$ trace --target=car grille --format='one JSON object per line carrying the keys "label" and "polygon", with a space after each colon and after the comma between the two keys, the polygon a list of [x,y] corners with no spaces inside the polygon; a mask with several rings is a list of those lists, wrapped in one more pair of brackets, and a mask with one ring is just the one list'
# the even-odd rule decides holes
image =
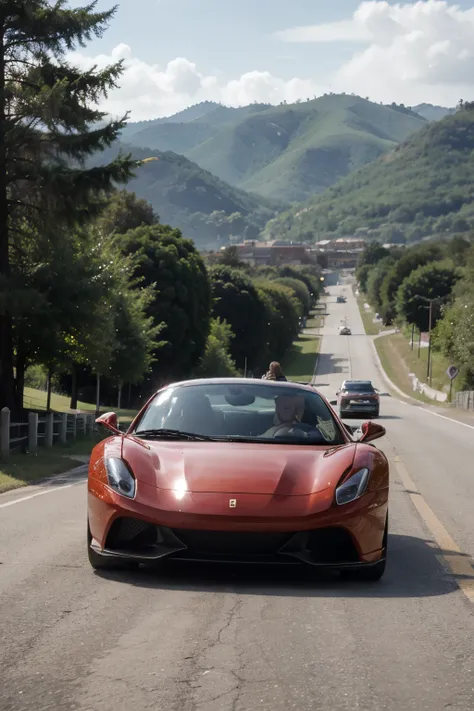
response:
{"label": "car grille", "polygon": [[[358,562],[359,556],[351,536],[344,528],[332,527],[300,532],[245,532],[171,529],[150,524],[133,518],[124,517],[115,520],[108,533],[105,548],[110,551],[145,556],[208,560],[224,560],[258,562],[305,562],[310,564],[329,565]],[[185,551],[180,545],[186,546]]]}
{"label": "car grille", "polygon": [[290,538],[292,534],[286,533],[233,532],[223,531],[209,531],[172,529],[173,533],[186,545],[191,554],[206,556],[251,555],[274,555]]}

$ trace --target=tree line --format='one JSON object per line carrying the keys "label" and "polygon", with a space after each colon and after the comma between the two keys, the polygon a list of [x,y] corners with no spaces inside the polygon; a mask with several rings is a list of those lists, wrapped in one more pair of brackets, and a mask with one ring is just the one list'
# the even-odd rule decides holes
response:
{"label": "tree line", "polygon": [[[43,308],[41,321],[33,328],[38,312],[26,313],[25,330],[30,334],[28,351],[23,354],[22,369],[28,385],[43,387],[49,372],[57,389],[71,393],[71,408],[76,408],[79,395],[87,401],[93,400],[100,375],[102,398],[109,402],[118,393],[119,402],[135,403],[165,383],[182,378],[236,376],[246,371],[264,372],[269,360],[282,358],[291,346],[320,291],[319,266],[251,268],[239,260],[234,247],[225,248],[211,263],[206,264],[191,240],[185,239],[179,230],[161,223],[149,203],[122,189],[112,195],[103,211],[85,231],[81,240],[69,238],[81,250],[70,253],[57,282],[48,269],[42,288],[52,299]],[[15,354],[18,375],[20,349],[16,343]],[[126,397],[121,398],[123,384],[128,386]]]}
{"label": "tree line", "polygon": [[69,61],[68,53],[96,36],[101,38],[116,10],[97,12],[95,1],[85,7],[70,9],[65,0],[51,4],[48,0],[4,0],[0,10],[0,406],[17,411],[22,407],[25,384],[43,373],[72,393],[72,408],[77,404],[78,394],[100,378],[104,394],[128,384],[145,391],[165,381],[198,373],[225,374],[262,367],[265,359],[282,356],[298,332],[299,319],[308,313],[311,299],[316,297],[319,283],[312,268],[290,273],[251,271],[226,253],[216,265],[207,267],[192,242],[171,226],[162,224],[149,204],[118,188],[128,182],[144,163],[122,154],[104,166],[87,167],[89,157],[115,143],[129,115],[113,120],[97,109],[97,102],[118,84],[123,68],[121,61],[102,69],[82,70]]}
{"label": "tree line", "polygon": [[361,290],[386,325],[394,324],[411,326],[421,332],[428,331],[431,319],[433,349],[447,357],[459,370],[458,389],[474,388],[474,242],[472,237],[456,236],[450,239],[439,241],[430,240],[408,248],[386,248],[375,242],[369,243],[359,258],[356,274]]}

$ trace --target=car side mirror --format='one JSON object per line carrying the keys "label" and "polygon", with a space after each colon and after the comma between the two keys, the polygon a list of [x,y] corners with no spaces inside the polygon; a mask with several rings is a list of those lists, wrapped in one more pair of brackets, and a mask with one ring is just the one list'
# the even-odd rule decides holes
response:
{"label": "car side mirror", "polygon": [[386,429],[382,426],[371,421],[367,421],[362,424],[361,429],[362,434],[360,438],[359,437],[359,442],[363,442],[367,443],[373,441],[382,437],[386,435]]}
{"label": "car side mirror", "polygon": [[96,419],[96,423],[103,425],[107,429],[115,434],[122,434],[118,427],[118,422],[116,413],[112,412],[108,412]]}

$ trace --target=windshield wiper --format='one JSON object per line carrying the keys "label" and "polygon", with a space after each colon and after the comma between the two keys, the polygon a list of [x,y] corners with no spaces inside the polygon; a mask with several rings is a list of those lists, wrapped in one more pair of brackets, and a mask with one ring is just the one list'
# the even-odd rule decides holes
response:
{"label": "windshield wiper", "polygon": [[134,436],[146,438],[154,438],[171,439],[195,441],[213,441],[214,438],[208,436],[185,432],[179,430],[167,429],[147,429],[134,432]]}

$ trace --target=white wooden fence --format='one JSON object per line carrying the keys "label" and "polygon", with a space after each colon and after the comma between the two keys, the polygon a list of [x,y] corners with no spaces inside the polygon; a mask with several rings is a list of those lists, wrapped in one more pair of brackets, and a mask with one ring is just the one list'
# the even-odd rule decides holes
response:
{"label": "white wooden fence", "polygon": [[474,391],[462,391],[457,393],[456,392],[455,405],[456,407],[462,409],[474,412]]}
{"label": "white wooden fence", "polygon": [[93,433],[95,419],[94,415],[45,412],[41,417],[38,412],[28,412],[28,421],[11,421],[11,414],[9,408],[3,408],[0,412],[0,454],[3,459],[7,458],[16,450],[34,453],[38,452],[38,446],[49,448],[58,443],[63,444],[76,439],[79,432],[85,435]]}

